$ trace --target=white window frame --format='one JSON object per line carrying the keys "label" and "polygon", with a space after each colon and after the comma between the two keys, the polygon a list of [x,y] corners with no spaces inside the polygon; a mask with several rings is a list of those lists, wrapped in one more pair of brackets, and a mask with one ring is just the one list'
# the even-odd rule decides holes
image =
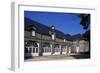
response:
{"label": "white window frame", "polygon": [[66,42],[66,39],[64,39],[64,42]]}
{"label": "white window frame", "polygon": [[55,38],[55,34],[52,34],[52,40],[56,39]]}
{"label": "white window frame", "polygon": [[35,36],[36,34],[35,30],[32,30],[32,36]]}

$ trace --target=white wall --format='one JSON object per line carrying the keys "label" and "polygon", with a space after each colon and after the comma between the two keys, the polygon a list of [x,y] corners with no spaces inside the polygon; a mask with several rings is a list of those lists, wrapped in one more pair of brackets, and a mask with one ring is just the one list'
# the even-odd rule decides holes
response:
{"label": "white wall", "polygon": [[[100,17],[100,7],[99,2],[100,4],[99,0],[46,0],[44,1],[46,2],[42,2],[45,0],[33,0],[31,1],[34,1],[33,4],[36,3],[40,4],[43,3],[47,4],[48,6],[48,4],[51,5],[57,5],[61,4],[64,5],[68,4],[69,5],[73,4],[77,6],[78,5],[84,5],[91,6],[89,5],[96,6],[98,9],[98,13],[96,19],[97,21],[98,19],[98,23],[96,25],[97,29],[93,30],[96,33],[93,33],[94,42],[93,42],[95,46],[96,44],[97,49],[96,47],[97,53],[95,54],[98,54],[97,61],[97,62],[99,66],[99,67],[94,66],[90,66],[89,68],[89,66],[79,67],[80,66],[74,67],[68,67],[70,68],[66,67],[68,68],[64,67],[60,67],[60,69],[56,67],[50,68],[49,67],[45,69],[41,70],[41,67],[40,70],[29,71],[31,72],[34,73],[32,72],[36,73],[34,72],[41,73],[63,73],[63,72],[67,73],[69,72],[74,73],[72,72],[81,73],[79,72],[84,73],[98,73],[100,70],[97,68],[100,68],[100,53],[97,52],[100,52],[100,45],[99,47],[100,41],[99,43],[100,39],[100,19],[99,21]],[[0,10],[1,8],[0,13],[0,73],[9,73],[13,72],[9,70],[10,66],[11,56],[10,58],[11,52],[11,43],[10,45],[11,41],[11,13],[10,15],[11,11],[11,0],[1,0],[0,3]],[[27,0],[25,1],[30,1],[28,0]],[[24,1],[26,0],[22,0]],[[27,70],[26,72],[28,72]]]}

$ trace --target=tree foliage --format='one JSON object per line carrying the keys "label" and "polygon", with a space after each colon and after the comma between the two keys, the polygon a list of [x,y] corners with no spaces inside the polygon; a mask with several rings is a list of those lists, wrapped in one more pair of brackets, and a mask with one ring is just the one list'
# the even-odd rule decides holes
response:
{"label": "tree foliage", "polygon": [[[90,26],[90,14],[79,14],[78,16],[81,18],[80,24],[82,25],[84,30],[88,29],[87,31],[83,34],[83,37],[85,37],[90,42],[90,29],[89,26]],[[89,29],[88,28],[89,28]]]}
{"label": "tree foliage", "polygon": [[90,42],[90,30],[86,31],[83,35],[83,38],[84,36],[87,40],[88,41]]}
{"label": "tree foliage", "polygon": [[81,19],[80,23],[83,27],[83,29],[88,29],[90,25],[90,14],[79,14],[79,16]]}

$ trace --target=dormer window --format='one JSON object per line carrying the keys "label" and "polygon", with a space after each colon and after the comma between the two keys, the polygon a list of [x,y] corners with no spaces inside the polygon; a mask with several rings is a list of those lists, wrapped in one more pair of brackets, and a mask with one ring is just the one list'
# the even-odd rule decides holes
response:
{"label": "dormer window", "polygon": [[64,39],[64,42],[66,42],[66,39]]}
{"label": "dormer window", "polygon": [[55,31],[55,27],[53,26],[51,26],[51,28],[49,32],[50,36],[51,34],[51,39],[54,40],[55,38],[55,33],[56,35]]}
{"label": "dormer window", "polygon": [[32,36],[35,36],[35,30],[32,30]]}
{"label": "dormer window", "polygon": [[32,34],[31,32],[32,36],[35,36],[36,32],[34,31],[36,31],[36,27],[34,26],[31,27],[31,30]]}
{"label": "dormer window", "polygon": [[52,34],[52,40],[56,39],[55,38],[55,34]]}

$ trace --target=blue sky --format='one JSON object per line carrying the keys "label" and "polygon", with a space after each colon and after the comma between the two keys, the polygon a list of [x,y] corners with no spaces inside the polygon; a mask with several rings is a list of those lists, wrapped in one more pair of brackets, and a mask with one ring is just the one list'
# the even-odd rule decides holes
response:
{"label": "blue sky", "polygon": [[83,32],[83,28],[80,24],[80,20],[82,20],[76,15],[78,14],[72,13],[65,13],[51,12],[40,12],[28,11],[24,11],[24,16],[33,20],[41,23],[45,25],[50,26],[54,25],[55,27],[55,29],[57,29],[61,31],[66,34],[74,35],[75,34],[82,33]]}

